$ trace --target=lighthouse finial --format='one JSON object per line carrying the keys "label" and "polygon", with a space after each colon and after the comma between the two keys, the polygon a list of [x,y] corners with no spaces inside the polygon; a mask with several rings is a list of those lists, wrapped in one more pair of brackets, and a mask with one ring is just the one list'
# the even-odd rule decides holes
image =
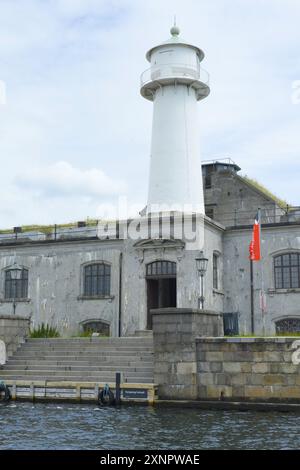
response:
{"label": "lighthouse finial", "polygon": [[174,24],[170,30],[171,35],[174,37],[178,36],[180,34],[180,30],[178,26],[176,24],[176,15],[174,15]]}

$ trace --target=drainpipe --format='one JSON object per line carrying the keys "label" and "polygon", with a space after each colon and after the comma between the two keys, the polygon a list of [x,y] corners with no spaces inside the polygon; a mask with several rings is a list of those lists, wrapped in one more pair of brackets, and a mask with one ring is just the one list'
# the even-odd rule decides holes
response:
{"label": "drainpipe", "polygon": [[119,258],[119,297],[118,316],[118,337],[121,337],[122,331],[122,267],[123,253],[120,253]]}

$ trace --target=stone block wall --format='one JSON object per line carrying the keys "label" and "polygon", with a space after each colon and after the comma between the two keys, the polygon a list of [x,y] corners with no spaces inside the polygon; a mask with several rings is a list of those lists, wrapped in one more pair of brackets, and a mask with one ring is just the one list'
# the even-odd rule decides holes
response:
{"label": "stone block wall", "polygon": [[11,356],[18,348],[20,344],[24,342],[26,338],[29,334],[30,326],[30,317],[13,316],[5,315],[0,315],[0,340],[4,341],[6,348],[6,353],[7,357]]}
{"label": "stone block wall", "polygon": [[300,365],[292,361],[298,358],[300,363],[300,340],[295,337],[279,337],[275,338],[196,338],[198,399],[219,399],[269,401],[287,401],[300,402]]}
{"label": "stone block wall", "polygon": [[195,340],[197,336],[218,336],[223,334],[223,324],[222,315],[215,312],[203,310],[178,308],[152,309],[153,334],[154,346],[154,382],[158,384],[158,392],[159,398],[174,399],[196,399],[198,394],[197,375],[196,344]]}

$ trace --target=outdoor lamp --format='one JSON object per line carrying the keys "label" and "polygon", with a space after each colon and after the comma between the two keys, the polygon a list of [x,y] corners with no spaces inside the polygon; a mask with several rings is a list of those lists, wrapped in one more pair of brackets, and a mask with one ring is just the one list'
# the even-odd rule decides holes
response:
{"label": "outdoor lamp", "polygon": [[201,252],[199,257],[196,258],[196,262],[197,270],[200,276],[204,276],[206,272],[208,263],[208,258],[204,257],[203,252]]}
{"label": "outdoor lamp", "polygon": [[204,256],[203,252],[200,252],[200,254],[196,259],[196,265],[198,273],[200,277],[200,296],[198,299],[198,308],[200,309],[204,309],[204,302],[205,298],[204,296],[203,279],[206,272],[208,263],[208,259]]}
{"label": "outdoor lamp", "polygon": [[17,280],[21,279],[22,271],[22,267],[21,267],[15,262],[11,269],[10,270],[11,279],[16,280]]}
{"label": "outdoor lamp", "polygon": [[[11,269],[10,270],[10,275],[12,280],[16,281],[21,279],[22,273],[22,267],[21,267],[15,262]],[[13,291],[14,295],[13,302],[13,312],[15,316],[16,310],[16,285],[15,283]]]}

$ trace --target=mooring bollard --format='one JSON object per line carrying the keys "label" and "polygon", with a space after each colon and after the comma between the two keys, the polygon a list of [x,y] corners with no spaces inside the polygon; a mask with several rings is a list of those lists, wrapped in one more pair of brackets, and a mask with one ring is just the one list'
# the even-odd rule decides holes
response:
{"label": "mooring bollard", "polygon": [[120,386],[121,382],[121,373],[117,372],[116,375],[116,388],[115,386],[116,394],[115,398],[116,404],[116,405],[120,405],[121,403],[121,390]]}

